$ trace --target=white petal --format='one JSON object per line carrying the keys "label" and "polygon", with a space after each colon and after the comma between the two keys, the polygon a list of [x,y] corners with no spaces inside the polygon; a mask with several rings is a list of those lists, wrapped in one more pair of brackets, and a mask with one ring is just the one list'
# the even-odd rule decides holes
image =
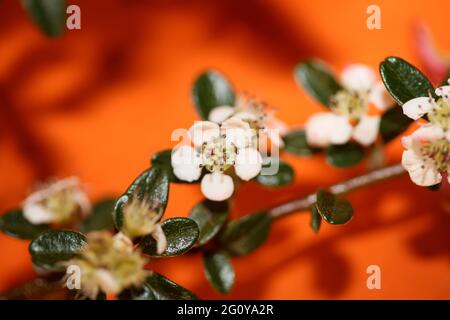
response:
{"label": "white petal", "polygon": [[260,153],[256,149],[252,148],[246,148],[244,149],[240,149],[238,154],[236,158],[235,171],[236,173],[242,180],[247,181],[253,178],[258,175],[261,170],[262,166],[262,158]]}
{"label": "white petal", "polygon": [[223,201],[227,199],[232,196],[234,189],[233,179],[229,176],[216,171],[211,174],[206,174],[203,178],[201,182],[201,190],[204,196],[208,199],[214,201]]}
{"label": "white petal", "polygon": [[189,136],[191,140],[196,147],[200,147],[203,143],[211,140],[220,136],[220,127],[216,123],[208,121],[197,121],[189,130]]}
{"label": "white petal", "polygon": [[375,142],[378,135],[379,130],[380,116],[371,116],[363,115],[360,120],[356,127],[354,129],[353,134],[353,138],[359,143],[364,146],[368,146]]}
{"label": "white petal", "polygon": [[369,97],[369,101],[375,105],[378,109],[384,111],[394,106],[395,102],[391,96],[387,91],[384,86],[383,82],[379,81],[372,88]]}
{"label": "white petal", "polygon": [[117,232],[113,237],[113,247],[117,250],[119,251],[131,253],[133,250],[133,243],[131,239],[123,233],[121,232]]}
{"label": "white petal", "polygon": [[415,98],[407,102],[402,106],[403,112],[405,115],[414,120],[416,120],[422,117],[423,116],[431,110],[432,110],[432,102],[430,102],[430,98],[428,97],[418,97],[420,98]]}
{"label": "white petal", "polygon": [[52,223],[55,219],[55,217],[53,213],[38,203],[30,202],[25,201],[24,205],[23,206],[23,212],[24,216],[30,223],[35,224],[45,224]]}
{"label": "white petal", "polygon": [[436,89],[435,91],[436,95],[437,95],[444,98],[449,98],[450,96],[450,85],[446,85],[448,86],[443,86]]}
{"label": "white petal", "polygon": [[344,86],[349,90],[358,91],[369,91],[372,87],[376,79],[376,76],[372,68],[362,64],[353,64],[346,67],[343,71],[341,75],[341,81]]}
{"label": "white petal", "polygon": [[200,166],[201,164],[201,156],[196,150],[189,146],[182,146],[172,151],[171,162],[175,176],[181,180],[191,182],[196,180],[200,177],[202,169]]}
{"label": "white petal", "polygon": [[236,117],[244,121],[257,121],[259,120],[257,115],[254,113],[248,112],[246,111],[242,111],[235,114],[234,117]]}
{"label": "white petal", "polygon": [[167,247],[167,240],[163,230],[160,224],[159,223],[155,225],[155,229],[151,234],[154,239],[155,239],[157,246],[157,253],[160,254],[164,253],[166,251]]}
{"label": "white petal", "polygon": [[414,140],[419,141],[431,141],[438,140],[444,138],[445,134],[443,130],[440,126],[431,124],[427,124],[429,125],[424,125],[420,127],[411,134],[411,138]]}
{"label": "white petal", "polygon": [[242,148],[247,146],[252,142],[252,138],[255,134],[254,130],[251,129],[248,123],[236,117],[232,117],[224,121],[221,126],[221,134],[225,135],[227,144],[234,144],[238,148]]}
{"label": "white petal", "polygon": [[120,286],[116,279],[113,275],[112,273],[105,269],[99,269],[95,271],[96,280],[103,292],[108,293],[118,293],[120,290]]}
{"label": "white petal", "polygon": [[309,145],[319,147],[326,147],[333,143],[338,144],[342,144],[348,141],[351,136],[352,128],[347,119],[347,118],[339,116],[331,112],[327,112],[325,113],[317,113],[310,117],[307,122],[305,128],[307,141]]}
{"label": "white petal", "polygon": [[227,119],[232,116],[235,111],[235,108],[230,106],[220,106],[211,110],[210,114],[209,112],[208,120],[219,124],[221,123]]}
{"label": "white petal", "polygon": [[422,157],[417,153],[412,150],[407,150],[403,152],[402,159],[402,163],[403,167],[407,170],[412,181],[416,184],[420,186],[432,186],[438,184],[442,179],[442,175],[438,171],[433,162],[433,161]]}

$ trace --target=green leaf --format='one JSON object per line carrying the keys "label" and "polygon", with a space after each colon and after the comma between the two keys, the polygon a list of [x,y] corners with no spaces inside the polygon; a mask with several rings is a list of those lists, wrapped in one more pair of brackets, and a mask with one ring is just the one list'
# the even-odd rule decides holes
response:
{"label": "green leaf", "polygon": [[329,192],[324,190],[320,190],[317,194],[317,200],[316,207],[318,211],[322,217],[325,221],[331,224],[344,224],[351,220],[353,216],[354,211],[350,203],[345,199],[336,197],[335,195]]}
{"label": "green leaf", "polygon": [[[153,272],[151,276],[148,277],[145,283],[145,287],[150,290],[155,300],[198,300],[197,296],[188,290],[184,288],[170,280],[160,274]],[[151,296],[148,293],[147,296]]]}
{"label": "green leaf", "polygon": [[119,294],[118,297],[119,300],[156,300],[156,298],[153,293],[151,289],[148,285],[144,284],[145,285],[140,288],[135,288],[133,287],[126,289]]}
{"label": "green leaf", "polygon": [[404,115],[401,106],[397,106],[390,109],[383,114],[381,118],[380,125],[380,133],[382,136],[384,142],[386,143],[392,140],[406,130],[413,121],[413,120]]}
{"label": "green leaf", "polygon": [[351,142],[343,145],[334,145],[330,146],[326,149],[326,153],[327,161],[332,165],[339,167],[349,167],[357,164],[363,159],[364,155],[364,150],[362,146],[356,143]]}
{"label": "green leaf", "polygon": [[81,233],[72,231],[50,230],[41,234],[30,243],[29,250],[33,263],[38,266],[49,269],[59,269],[62,267],[57,265],[58,263],[72,258],[77,255],[80,250],[86,243],[86,237]]}
{"label": "green leaf", "polygon": [[23,216],[23,212],[21,210],[17,209],[8,212],[0,217],[0,230],[9,236],[21,239],[33,239],[41,233],[49,229],[49,226],[45,224],[35,225],[31,223]]}
{"label": "green leaf", "polygon": [[295,79],[299,85],[300,85],[314,98],[324,105],[329,107],[330,98],[343,88],[336,79],[332,71],[323,62],[316,60],[311,60],[300,64],[295,67],[294,74]]}
{"label": "green leaf", "polygon": [[267,238],[270,230],[271,220],[267,212],[259,212],[259,213],[248,215],[229,223],[225,228],[220,238],[220,242],[225,250],[231,255],[240,256],[249,254],[260,246]]}
{"label": "green leaf", "polygon": [[380,69],[381,77],[387,90],[399,105],[402,105],[412,99],[419,97],[427,97],[430,93],[434,96],[434,89],[430,81],[426,78],[422,72],[401,58],[395,57],[387,57],[380,65]]}
{"label": "green leaf", "polygon": [[205,200],[196,205],[191,211],[189,217],[196,222],[200,231],[198,242],[199,245],[203,245],[215,237],[222,227],[227,219],[229,214],[228,201],[220,202]]}
{"label": "green leaf", "polygon": [[309,146],[306,139],[306,135],[305,131],[301,129],[302,130],[295,130],[291,131],[283,137],[283,139],[285,146],[285,150],[293,154],[304,156],[308,156],[318,152],[319,149]]}
{"label": "green leaf", "polygon": [[66,5],[65,0],[21,0],[22,7],[23,7],[34,22],[36,24],[40,27],[41,31],[51,37],[56,37],[62,34],[64,30],[65,26],[66,18]]}
{"label": "green leaf", "polygon": [[221,293],[228,293],[231,289],[233,287],[235,276],[234,270],[228,255],[222,252],[214,252],[216,253],[206,254],[203,257],[204,270],[206,277],[213,287]]}
{"label": "green leaf", "polygon": [[219,106],[234,106],[235,98],[234,90],[228,80],[220,73],[214,70],[210,70],[200,75],[195,81],[192,94],[193,94],[193,99],[197,110],[199,114],[203,119],[207,120],[212,109]]}
{"label": "green leaf", "polygon": [[311,211],[311,215],[310,226],[315,233],[318,233],[320,229],[322,220],[321,216],[316,206],[312,206],[310,210]]}
{"label": "green leaf", "polygon": [[90,214],[83,222],[80,227],[80,231],[83,233],[87,233],[91,231],[100,230],[114,230],[113,212],[116,200],[114,199],[104,199],[94,204]]}
{"label": "green leaf", "polygon": [[271,156],[269,164],[273,165],[278,161],[278,170],[275,174],[265,175],[260,174],[256,177],[256,181],[260,184],[270,187],[279,187],[287,185],[291,183],[294,179],[294,171],[292,167],[288,164],[279,159]]}
{"label": "green leaf", "polygon": [[144,200],[157,203],[162,209],[164,211],[167,205],[169,190],[169,176],[167,172],[164,168],[156,167],[152,167],[139,175],[126,191],[116,202],[114,210],[114,220],[116,228],[120,230],[123,223],[123,210],[126,204],[136,196],[140,200]]}
{"label": "green leaf", "polygon": [[199,235],[199,230],[196,222],[187,218],[171,218],[164,221],[161,225],[167,240],[167,249],[164,253],[160,255],[157,253],[156,242],[152,236],[147,236],[142,239],[139,245],[144,253],[156,257],[162,256],[163,257],[172,257],[181,255],[185,253],[197,242]]}

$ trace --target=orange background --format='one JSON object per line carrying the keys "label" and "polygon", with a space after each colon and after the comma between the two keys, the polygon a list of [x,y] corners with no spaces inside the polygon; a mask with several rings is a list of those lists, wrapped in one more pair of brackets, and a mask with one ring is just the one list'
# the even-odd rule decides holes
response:
{"label": "orange background", "polygon": [[[339,69],[350,62],[360,62],[376,67],[386,55],[398,55],[418,64],[412,40],[411,28],[414,21],[420,20],[428,25],[440,47],[450,49],[448,30],[449,1],[443,0],[412,1],[408,0],[378,1],[352,0],[336,1],[276,0],[217,1],[205,0],[155,1],[135,0],[75,1],[82,9],[82,31],[69,31],[59,40],[50,40],[41,35],[25,16],[15,0],[0,2],[0,210],[18,206],[36,180],[78,174],[86,184],[93,199],[122,192],[139,172],[147,167],[152,152],[173,146],[170,136],[173,129],[189,127],[197,117],[190,99],[191,84],[197,74],[209,66],[225,71],[238,89],[249,91],[278,107],[279,117],[292,126],[301,125],[309,115],[322,109],[297,88],[292,77],[293,66],[304,57],[320,57]],[[309,216],[299,214],[275,223],[265,246],[250,256],[234,260],[237,276],[235,288],[226,298],[250,299],[383,298],[450,298],[450,216],[439,205],[443,195],[414,186],[406,176],[351,194],[356,214],[349,225],[338,227],[324,225],[318,236],[309,229]],[[297,174],[294,186],[273,191],[251,184],[244,186],[237,197],[238,208],[232,216],[238,216],[312,191],[363,171],[363,166],[348,170],[331,168],[319,157],[301,159],[286,155],[286,160],[296,167]],[[210,288],[203,275],[200,256],[154,260],[153,268],[205,298],[223,298]],[[33,277],[26,243],[0,235],[0,292]],[[202,196],[197,186],[172,185],[167,216],[184,216]],[[366,8],[375,1],[382,9],[382,30],[369,31],[366,27]],[[368,290],[366,268],[373,264],[380,265],[382,274],[382,290]],[[401,148],[397,139],[388,148],[390,162],[399,160]]]}

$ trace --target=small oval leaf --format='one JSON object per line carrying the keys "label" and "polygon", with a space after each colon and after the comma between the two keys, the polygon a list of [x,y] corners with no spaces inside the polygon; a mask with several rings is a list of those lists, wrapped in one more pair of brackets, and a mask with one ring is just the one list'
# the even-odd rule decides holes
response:
{"label": "small oval leaf", "polygon": [[31,223],[23,216],[23,212],[19,209],[8,212],[0,217],[0,230],[9,236],[21,239],[29,240],[33,239],[41,233],[49,229],[49,226],[45,224],[37,225]]}
{"label": "small oval leaf", "polygon": [[318,233],[320,229],[322,220],[321,216],[316,206],[312,206],[310,210],[311,214],[310,226],[312,230],[316,233]]}
{"label": "small oval leaf", "polygon": [[116,200],[111,198],[107,198],[109,199],[104,199],[94,204],[90,214],[86,218],[80,226],[80,230],[82,233],[86,233],[97,230],[114,230],[113,212]]}
{"label": "small oval leaf", "polygon": [[335,95],[342,87],[336,79],[332,71],[323,62],[316,60],[312,60],[299,64],[295,67],[294,74],[295,79],[299,85],[300,85],[314,98],[325,106],[329,106],[331,96]]}
{"label": "small oval leaf", "polygon": [[125,206],[135,195],[138,199],[158,203],[164,212],[167,205],[169,190],[169,176],[167,172],[164,168],[156,167],[152,167],[140,174],[121,197],[117,201],[114,208],[114,220],[116,228],[120,230],[123,223],[123,210]]}
{"label": "small oval leaf", "polygon": [[267,212],[260,212],[255,214],[251,214],[230,222],[225,228],[220,238],[220,242],[225,250],[231,255],[240,256],[249,254],[260,246],[267,238],[270,230],[271,220]]}
{"label": "small oval leaf", "polygon": [[171,257],[181,255],[187,252],[197,242],[199,235],[199,230],[196,222],[187,218],[171,218],[162,222],[161,226],[166,237],[167,243],[167,249],[163,254],[159,255],[157,252],[156,242],[152,236],[146,236],[141,240],[139,245],[144,253],[156,257]]}
{"label": "small oval leaf", "polygon": [[344,224],[351,220],[353,216],[354,211],[350,203],[345,199],[336,197],[335,195],[329,192],[324,190],[320,190],[317,194],[317,200],[316,207],[318,211],[322,217],[325,221],[331,224]]}
{"label": "small oval leaf", "polygon": [[234,283],[235,275],[234,270],[228,255],[223,252],[214,252],[216,253],[206,254],[203,257],[204,270],[206,277],[213,287],[221,293],[228,293],[232,288]]}
{"label": "small oval leaf", "polygon": [[318,152],[319,150],[308,145],[306,138],[306,134],[304,130],[293,130],[283,137],[283,140],[285,145],[284,147],[287,152],[298,155],[303,156],[308,156]]}
{"label": "small oval leaf", "polygon": [[22,6],[35,23],[37,24],[44,33],[51,37],[56,37],[62,34],[64,30],[66,22],[66,5],[65,0],[21,0]]}
{"label": "small oval leaf", "polygon": [[222,74],[215,70],[208,70],[208,71],[200,75],[194,83],[193,92],[192,91],[194,103],[199,114],[203,119],[207,120],[212,109],[219,106],[234,106],[235,98],[234,90],[229,82]]}
{"label": "small oval leaf", "polygon": [[57,265],[60,262],[73,258],[81,249],[86,243],[86,237],[81,233],[72,231],[50,230],[41,234],[30,243],[29,250],[34,264],[40,267],[48,269],[59,269],[62,267]]}
{"label": "small oval leaf", "polygon": [[[160,274],[153,272],[151,276],[146,279],[145,286],[150,290],[152,295],[155,300],[196,300],[198,299],[196,295]],[[151,295],[147,293],[145,297],[150,297]]]}
{"label": "small oval leaf", "polygon": [[433,85],[423,73],[411,64],[400,58],[391,56],[385,59],[380,65],[380,72],[382,80],[384,83],[387,90],[398,104],[401,105],[412,99],[419,97],[427,97],[430,92],[433,96],[435,95]]}
{"label": "small oval leaf", "polygon": [[269,161],[269,165],[276,165],[278,162],[278,169],[275,174],[271,174],[263,175],[261,174],[256,177],[256,180],[259,184],[270,187],[279,187],[287,185],[291,183],[294,179],[294,171],[292,167],[288,164],[277,158],[272,157]]}
{"label": "small oval leaf", "polygon": [[380,133],[385,143],[389,142],[395,138],[407,129],[413,121],[413,120],[404,115],[401,106],[397,106],[390,109],[383,114],[381,118],[380,125]]}
{"label": "small oval leaf", "polygon": [[196,205],[191,211],[189,217],[197,223],[200,232],[198,240],[198,245],[203,245],[215,237],[222,227],[227,219],[229,213],[228,210],[228,204],[226,201],[222,202],[217,202],[208,200],[204,200]]}
{"label": "small oval leaf", "polygon": [[364,150],[362,146],[356,143],[351,142],[343,145],[335,145],[329,146],[326,150],[326,157],[328,162],[332,165],[338,167],[349,167],[358,164],[364,157]]}

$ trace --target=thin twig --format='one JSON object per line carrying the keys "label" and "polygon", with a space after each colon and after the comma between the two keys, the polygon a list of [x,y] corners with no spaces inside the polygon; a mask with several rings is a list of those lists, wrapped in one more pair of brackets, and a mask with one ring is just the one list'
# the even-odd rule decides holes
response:
{"label": "thin twig", "polygon": [[[368,186],[375,183],[383,181],[387,179],[402,175],[405,171],[401,164],[397,164],[379,169],[373,171],[350,179],[343,182],[340,182],[328,188],[330,192],[336,195],[344,194],[357,189]],[[300,199],[297,199],[280,205],[273,208],[268,211],[271,218],[275,219],[283,217],[299,211],[309,210],[310,207],[316,203],[316,193],[312,193]]]}

